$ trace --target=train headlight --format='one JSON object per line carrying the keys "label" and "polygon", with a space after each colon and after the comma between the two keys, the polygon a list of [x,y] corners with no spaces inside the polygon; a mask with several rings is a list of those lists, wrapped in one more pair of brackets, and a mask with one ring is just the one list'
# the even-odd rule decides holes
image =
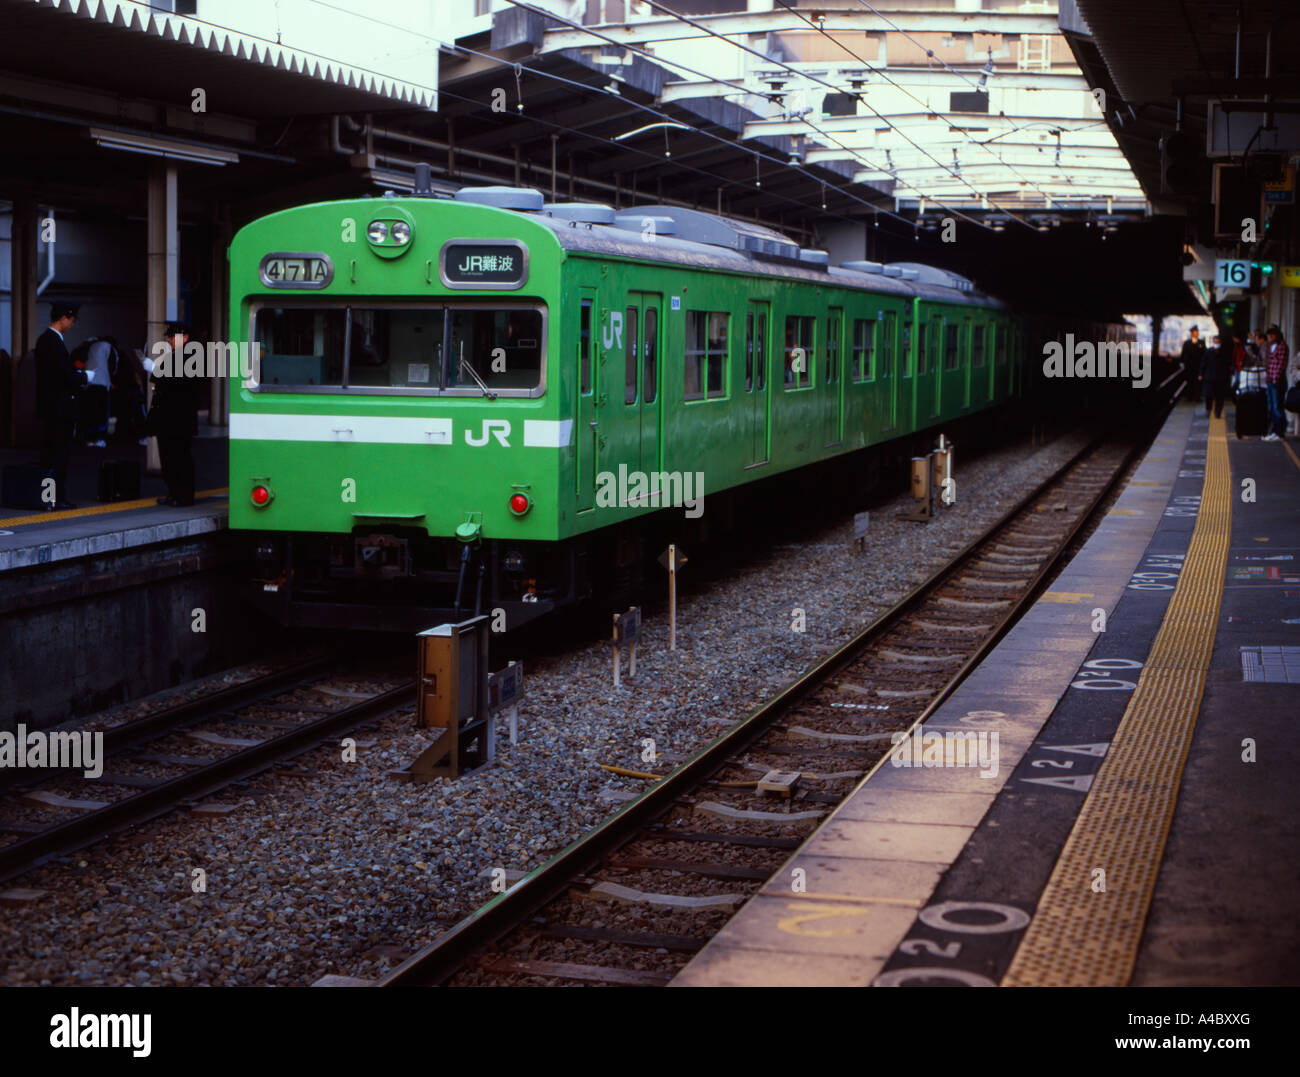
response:
{"label": "train headlight", "polygon": [[416,229],[415,218],[403,207],[396,205],[380,205],[373,211],[377,214],[369,223],[366,230],[367,240],[372,252],[379,257],[387,259],[398,258],[413,246]]}
{"label": "train headlight", "polygon": [[509,508],[512,514],[518,517],[526,515],[531,508],[531,501],[527,494],[520,492],[516,492],[509,499]]}

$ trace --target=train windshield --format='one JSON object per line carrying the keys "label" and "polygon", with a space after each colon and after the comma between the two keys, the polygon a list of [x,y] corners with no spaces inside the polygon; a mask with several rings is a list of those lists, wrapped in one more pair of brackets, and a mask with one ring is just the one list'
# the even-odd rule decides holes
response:
{"label": "train windshield", "polygon": [[542,310],[533,307],[376,305],[336,307],[305,304],[299,307],[261,306],[254,311],[254,337],[261,347],[259,390],[274,391],[479,395],[485,386],[495,394],[510,396],[538,396],[543,388],[545,319]]}

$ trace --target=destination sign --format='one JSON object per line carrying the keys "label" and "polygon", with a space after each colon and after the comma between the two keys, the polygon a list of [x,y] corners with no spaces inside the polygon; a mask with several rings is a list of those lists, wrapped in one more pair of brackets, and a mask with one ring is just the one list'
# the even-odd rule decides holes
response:
{"label": "destination sign", "polygon": [[259,274],[262,284],[269,288],[319,289],[325,287],[331,282],[334,271],[332,261],[325,254],[276,252],[266,255],[259,266]]}
{"label": "destination sign", "polygon": [[443,283],[449,287],[469,288],[510,289],[521,287],[527,279],[527,249],[518,241],[480,242],[468,240],[453,240],[443,246],[440,262],[440,273]]}

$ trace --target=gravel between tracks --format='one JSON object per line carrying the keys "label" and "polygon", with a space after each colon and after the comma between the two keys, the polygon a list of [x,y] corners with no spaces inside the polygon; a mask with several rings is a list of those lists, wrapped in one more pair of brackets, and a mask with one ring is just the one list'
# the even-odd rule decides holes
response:
{"label": "gravel between tracks", "polygon": [[[292,773],[273,772],[218,797],[236,810],[210,819],[179,811],[7,885],[47,891],[41,899],[7,909],[0,923],[0,984],[126,984],[303,985],[329,973],[372,978],[491,896],[492,869],[531,870],[617,808],[619,792],[640,790],[644,783],[601,771],[598,762],[666,773],[671,764],[641,759],[645,737],[661,752],[692,753],[758,704],[863,627],[1083,445],[1082,437],[1065,437],[1033,453],[1021,444],[958,465],[959,506],[927,526],[897,520],[904,496],[874,508],[865,552],[854,551],[849,520],[813,535],[798,547],[780,546],[679,602],[678,652],[668,652],[665,619],[652,616],[644,626],[636,679],[612,688],[608,647],[602,641],[529,664],[518,746],[499,735],[497,765],[457,781],[409,787],[385,775],[406,765],[428,738],[413,731],[407,711],[360,735],[356,762],[344,762],[342,750],[322,749],[298,759]],[[659,914],[619,909],[621,926],[664,922]],[[806,614],[806,632],[792,631],[795,606]]]}

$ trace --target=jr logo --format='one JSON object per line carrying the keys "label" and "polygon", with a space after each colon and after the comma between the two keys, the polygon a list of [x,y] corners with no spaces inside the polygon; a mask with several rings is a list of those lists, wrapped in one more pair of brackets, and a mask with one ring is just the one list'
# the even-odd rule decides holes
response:
{"label": "jr logo", "polygon": [[509,447],[508,439],[511,431],[511,424],[509,420],[499,419],[484,419],[482,425],[481,432],[477,438],[471,435],[470,429],[465,431],[465,440],[468,445],[479,447],[486,445],[491,437],[495,437],[499,444],[505,447]]}
{"label": "jr logo", "polygon": [[611,311],[603,328],[602,341],[605,348],[616,347],[620,349],[623,347],[622,339],[623,333],[623,313]]}

